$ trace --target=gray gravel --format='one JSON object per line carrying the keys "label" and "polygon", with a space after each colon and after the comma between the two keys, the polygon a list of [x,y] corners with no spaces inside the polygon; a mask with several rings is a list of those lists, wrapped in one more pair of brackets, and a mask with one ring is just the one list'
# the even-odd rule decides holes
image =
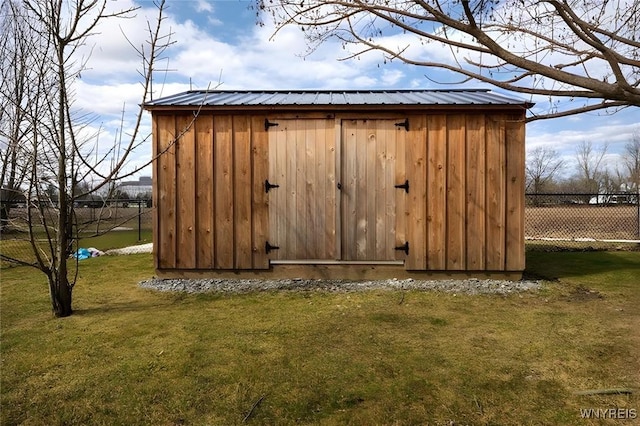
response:
{"label": "gray gravel", "polygon": [[154,279],[139,282],[139,287],[166,292],[202,293],[208,292],[221,293],[246,293],[250,292],[282,290],[289,291],[313,291],[348,292],[379,289],[396,290],[420,290],[439,291],[457,294],[504,294],[527,291],[538,290],[541,285],[539,281],[524,280],[519,281],[467,279],[461,280],[431,280],[397,279],[362,281],[332,280],[286,279],[273,280],[269,279]]}

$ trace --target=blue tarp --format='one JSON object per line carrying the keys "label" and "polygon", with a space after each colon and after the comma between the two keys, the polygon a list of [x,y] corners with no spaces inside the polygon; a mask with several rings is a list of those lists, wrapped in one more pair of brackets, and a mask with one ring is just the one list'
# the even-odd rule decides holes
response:
{"label": "blue tarp", "polygon": [[77,260],[82,260],[87,259],[93,257],[97,257],[103,255],[104,255],[104,253],[92,247],[90,248],[79,248],[76,252],[72,254],[72,257],[79,259]]}

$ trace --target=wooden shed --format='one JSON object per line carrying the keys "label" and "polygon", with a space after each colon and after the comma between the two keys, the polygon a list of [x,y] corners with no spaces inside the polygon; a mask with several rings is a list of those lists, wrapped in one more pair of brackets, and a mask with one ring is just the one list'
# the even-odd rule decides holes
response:
{"label": "wooden shed", "polygon": [[158,276],[215,275],[349,278],[455,276],[521,276],[524,266],[525,111],[531,104],[486,90],[284,91],[197,91],[191,91],[148,102],[144,107],[152,113],[153,141],[154,259]]}

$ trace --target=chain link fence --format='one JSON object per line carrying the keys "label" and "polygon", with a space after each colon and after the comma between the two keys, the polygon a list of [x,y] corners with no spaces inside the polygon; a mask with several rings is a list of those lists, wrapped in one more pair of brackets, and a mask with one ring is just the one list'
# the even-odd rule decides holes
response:
{"label": "chain link fence", "polygon": [[[525,223],[525,238],[529,249],[569,248],[578,249],[636,247],[640,246],[640,206],[638,194],[620,194],[603,195],[583,194],[526,194]],[[74,246],[93,247],[103,251],[151,242],[152,226],[152,206],[148,200],[108,200],[104,202],[81,202],[76,205],[76,227],[80,241]],[[28,212],[26,204],[12,203],[0,237],[0,251],[4,260],[0,260],[0,268],[17,263],[6,261],[7,257],[30,263],[35,260],[28,238]],[[43,245],[48,243],[39,210],[33,207],[31,211],[35,232],[40,235],[37,243]],[[45,215],[53,215],[55,206],[43,209]]]}
{"label": "chain link fence", "polygon": [[621,247],[625,245],[637,245],[640,241],[640,207],[637,194],[616,193],[603,195],[585,194],[526,194],[525,223],[525,237],[529,245],[552,245],[560,247],[589,248],[598,248]]}
{"label": "chain link fence", "polygon": [[[151,242],[152,234],[152,207],[150,201],[135,199],[119,199],[117,200],[104,200],[78,201],[75,206],[74,233],[79,238],[73,242],[72,250],[82,247],[94,247],[100,251],[104,251]],[[0,238],[0,268],[25,263],[35,263],[35,257],[29,236],[29,218],[31,214],[31,223],[37,246],[41,248],[45,253],[49,251],[48,247],[50,238],[55,240],[55,228],[56,206],[52,204],[40,207],[18,202],[0,202],[0,207],[3,211]],[[44,224],[49,224],[49,235]]]}

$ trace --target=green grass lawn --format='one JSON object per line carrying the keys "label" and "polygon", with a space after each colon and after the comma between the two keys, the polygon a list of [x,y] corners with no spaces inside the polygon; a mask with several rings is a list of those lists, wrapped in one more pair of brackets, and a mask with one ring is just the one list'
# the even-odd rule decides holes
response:
{"label": "green grass lawn", "polygon": [[[35,270],[19,267],[1,270],[1,421],[3,425],[139,424],[162,425],[219,425],[246,424],[387,424],[474,425],[576,425],[605,424],[609,421],[581,419],[580,409],[630,408],[640,412],[640,252],[531,253],[527,253],[529,273],[550,279],[539,292],[500,296],[474,296],[412,291],[373,291],[357,293],[273,292],[233,295],[210,294],[194,295],[160,293],[138,288],[136,283],[153,275],[151,254],[99,258],[83,261],[74,296],[75,315],[57,320],[50,313],[46,282]],[[577,390],[627,388],[636,390],[632,395],[576,395]],[[619,421],[611,424],[638,424],[637,419]]]}

